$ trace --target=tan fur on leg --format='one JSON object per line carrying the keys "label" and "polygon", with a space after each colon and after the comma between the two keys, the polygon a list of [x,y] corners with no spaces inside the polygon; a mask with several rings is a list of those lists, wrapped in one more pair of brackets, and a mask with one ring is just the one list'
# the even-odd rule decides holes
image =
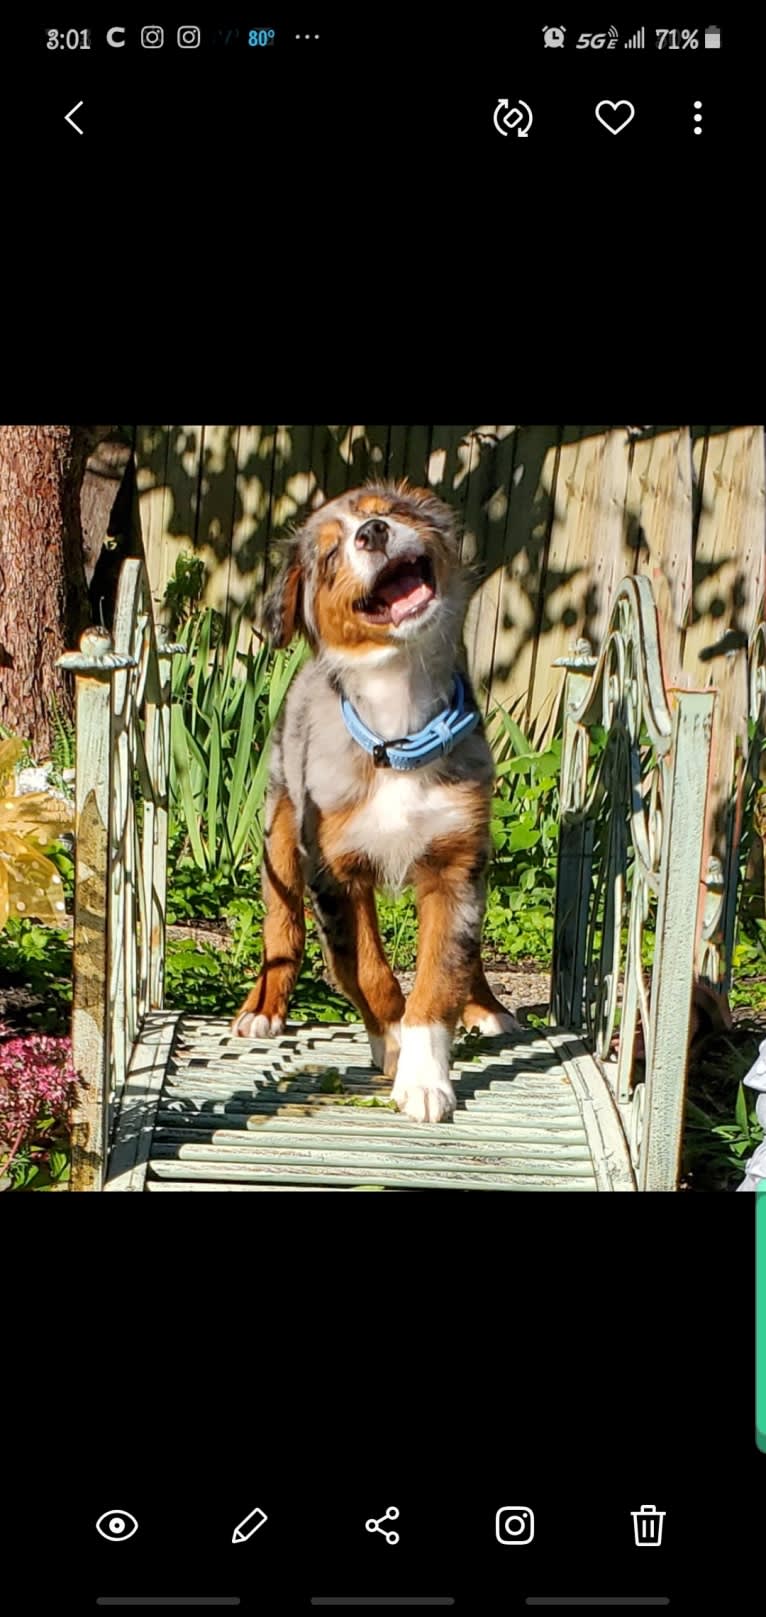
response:
{"label": "tan fur on leg", "polygon": [[305,938],[305,925],[303,903],[304,882],[300,865],[295,817],[289,797],[284,793],[278,799],[265,837],[263,875],[263,891],[266,907],[263,966],[259,976],[232,1024],[232,1031],[244,1037],[265,1037],[283,1032],[290,996],[300,968]]}
{"label": "tan fur on leg", "polygon": [[485,1036],[491,1036],[518,1029],[521,1025],[512,1010],[501,1003],[494,995],[489,987],[480,961],[476,961],[468,996],[459,1020],[468,1031],[474,1028]]}

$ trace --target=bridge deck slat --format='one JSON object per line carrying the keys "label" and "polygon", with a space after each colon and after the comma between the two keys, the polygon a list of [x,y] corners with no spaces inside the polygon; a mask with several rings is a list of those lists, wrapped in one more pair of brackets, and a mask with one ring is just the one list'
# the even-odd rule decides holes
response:
{"label": "bridge deck slat", "polygon": [[[458,1106],[451,1122],[438,1125],[418,1125],[389,1107],[391,1083],[374,1070],[364,1028],[352,1025],[289,1028],[276,1041],[234,1040],[225,1020],[173,1015],[174,1041],[167,1044],[171,1013],[154,1013],[146,1019],[121,1112],[109,1189],[259,1191],[325,1189],[480,1189],[590,1191],[600,1188],[629,1188],[629,1165],[618,1185],[600,1157],[587,1097],[588,1074],[580,1053],[576,1074],[567,1050],[538,1032],[522,1032],[474,1046],[457,1044],[453,1069]],[[147,1162],[125,1174],[124,1165],[130,1158],[130,1131],[138,1130]],[[159,1086],[156,1068],[163,1060],[165,1077]]]}

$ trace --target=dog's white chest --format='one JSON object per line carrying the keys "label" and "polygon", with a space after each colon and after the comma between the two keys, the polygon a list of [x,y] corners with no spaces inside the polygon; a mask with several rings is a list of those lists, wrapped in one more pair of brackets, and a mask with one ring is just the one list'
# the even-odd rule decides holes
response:
{"label": "dog's white chest", "polygon": [[425,853],[430,843],[436,838],[463,830],[467,824],[466,808],[456,795],[455,788],[439,784],[428,784],[419,776],[386,771],[376,780],[371,795],[346,825],[343,850],[365,853],[378,870],[380,879],[386,886],[397,887],[404,885],[410,866]]}

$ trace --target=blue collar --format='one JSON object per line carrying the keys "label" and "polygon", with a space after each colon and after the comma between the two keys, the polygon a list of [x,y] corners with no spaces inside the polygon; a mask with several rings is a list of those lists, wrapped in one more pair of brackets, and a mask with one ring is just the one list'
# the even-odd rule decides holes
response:
{"label": "blue collar", "polygon": [[352,737],[373,759],[376,766],[405,771],[420,768],[451,752],[457,743],[474,730],[480,721],[480,712],[469,701],[465,684],[460,674],[456,673],[451,705],[430,721],[425,728],[413,735],[386,741],[366,726],[354,709],[347,697],[341,697],[341,713],[347,729]]}

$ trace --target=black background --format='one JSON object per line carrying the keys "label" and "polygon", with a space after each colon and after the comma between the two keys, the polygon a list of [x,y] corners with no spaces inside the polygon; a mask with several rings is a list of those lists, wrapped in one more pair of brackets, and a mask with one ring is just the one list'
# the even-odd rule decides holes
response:
{"label": "black background", "polygon": [[[165,30],[165,45],[157,51],[140,47],[141,13],[115,13],[127,28],[124,48],[109,48],[105,33],[116,10],[97,16],[58,5],[39,23],[19,16],[9,25],[4,46],[7,110],[17,132],[35,129],[62,161],[80,163],[86,149],[104,141],[158,163],[156,179],[168,178],[161,151],[172,166],[183,124],[193,123],[198,142],[195,170],[203,178],[207,155],[217,168],[216,148],[225,145],[227,164],[246,173],[250,155],[253,184],[260,190],[273,156],[281,181],[302,172],[308,186],[319,182],[328,199],[333,158],[342,160],[346,179],[357,164],[370,171],[375,184],[403,188],[421,178],[447,203],[456,163],[465,165],[466,191],[473,159],[513,184],[545,155],[552,164],[550,195],[557,179],[590,190],[570,167],[578,151],[626,179],[643,172],[647,197],[655,190],[647,159],[670,148],[692,169],[682,176],[703,175],[716,156],[733,159],[760,130],[759,80],[763,22],[723,23],[721,50],[703,48],[704,24],[685,19],[700,32],[699,49],[657,50],[654,26],[639,14],[620,22],[620,40],[614,49],[576,49],[579,32],[608,26],[584,6],[568,24],[565,49],[544,49],[541,22],[510,7],[496,17],[481,7],[455,16],[398,5],[358,9],[341,20],[332,8],[255,8],[249,16],[236,6],[208,15],[195,10],[203,34],[199,50],[179,50],[175,31],[189,14],[153,9]],[[498,136],[492,122],[499,98],[525,98],[535,117],[528,139]],[[615,137],[597,124],[593,109],[600,98],[631,99],[637,111],[631,126]],[[78,25],[92,30],[90,50],[47,49],[47,29]],[[251,22],[276,24],[274,46],[252,49],[245,42]],[[64,124],[64,114],[82,97],[82,138]],[[644,21],[647,49],[627,52],[623,41]],[[693,139],[693,100],[703,100],[703,135]],[[219,36],[230,26],[240,28],[240,41],[227,47]],[[283,164],[287,142],[293,145],[292,164]]]}
{"label": "black background", "polygon": [[[721,51],[595,52],[570,49],[576,31],[605,26],[602,18],[577,14],[565,52],[542,48],[543,17],[469,15],[457,25],[394,6],[358,14],[343,27],[312,8],[310,25],[326,31],[318,44],[253,51],[108,49],[94,17],[40,16],[35,6],[4,20],[0,64],[0,131],[3,135],[3,263],[9,318],[3,322],[4,382],[18,412],[34,420],[45,402],[64,417],[134,400],[143,420],[150,393],[158,419],[226,403],[230,419],[287,408],[287,419],[342,419],[365,406],[374,420],[472,419],[575,420],[737,420],[761,413],[762,103],[763,19],[725,22]],[[504,96],[525,98],[536,113],[529,138],[497,135],[492,114]],[[634,97],[637,118],[616,138],[597,125],[592,108],[604,97]],[[47,26],[89,25],[95,41],[91,53],[48,52],[43,45]],[[702,98],[705,133],[693,135],[693,101]],[[79,136],[63,116],[81,100]],[[160,17],[169,34],[183,16]]]}
{"label": "black background", "polygon": [[[673,1609],[751,1611],[758,1597],[764,1462],[753,1441],[753,1198],[474,1195],[261,1198],[4,1197],[0,1230],[5,1325],[3,1587],[8,1610],[93,1610],[98,1594],[237,1594],[251,1611],[308,1611],[311,1594],[453,1594],[461,1611],[519,1611],[527,1594],[669,1595]],[[2,412],[7,420],[184,419],[646,421],[762,419],[762,23],[726,21],[720,53],[542,52],[538,18],[423,20],[394,7],[326,26],[313,63],[284,48],[233,62],[211,52],[93,52],[87,61],[43,51],[44,28],[96,24],[61,8],[36,22],[28,9],[3,23],[0,114],[4,130]],[[537,1519],[533,1546],[497,1546],[494,1513],[504,1504],[527,1504]],[[536,120],[527,142],[496,135],[491,114],[503,95],[528,99]],[[600,95],[636,99],[636,123],[614,139],[593,125],[590,107]],[[635,1550],[630,1511],[649,1501],[667,1512],[661,1550]],[[117,1507],[137,1515],[140,1531],[121,1547],[100,1541],[94,1521]],[[233,1524],[257,1504],[270,1519],[246,1546],[230,1546]],[[398,1505],[399,1546],[365,1534],[364,1521]],[[69,130],[62,115],[82,96],[84,136]],[[690,101],[704,100],[704,136],[693,138]],[[578,11],[571,33],[610,22]],[[191,22],[149,7],[144,22]]]}
{"label": "black background", "polygon": [[[764,1461],[755,1448],[753,1410],[752,1197],[506,1197],[490,1194],[341,1198],[262,1199],[246,1217],[227,1196],[152,1199],[14,1199],[17,1248],[6,1290],[14,1299],[6,1435],[12,1489],[4,1523],[8,1609],[53,1609],[64,1589],[72,1611],[91,1611],[98,1595],[238,1595],[246,1611],[308,1611],[311,1595],[452,1595],[461,1611],[513,1612],[533,1595],[668,1595],[675,1610],[693,1611],[720,1585],[731,1611],[746,1611],[757,1597]],[[494,1516],[501,1505],[527,1505],[536,1517],[530,1547],[497,1545]],[[660,1549],[635,1548],[631,1512],[648,1502],[667,1512]],[[103,1511],[132,1511],[140,1530],[122,1545],[103,1543],[94,1528]],[[231,1546],[232,1528],[257,1505],[270,1519],[246,1545]],[[399,1545],[366,1533],[364,1523],[397,1505]],[[42,1274],[54,1306],[34,1303]]]}

